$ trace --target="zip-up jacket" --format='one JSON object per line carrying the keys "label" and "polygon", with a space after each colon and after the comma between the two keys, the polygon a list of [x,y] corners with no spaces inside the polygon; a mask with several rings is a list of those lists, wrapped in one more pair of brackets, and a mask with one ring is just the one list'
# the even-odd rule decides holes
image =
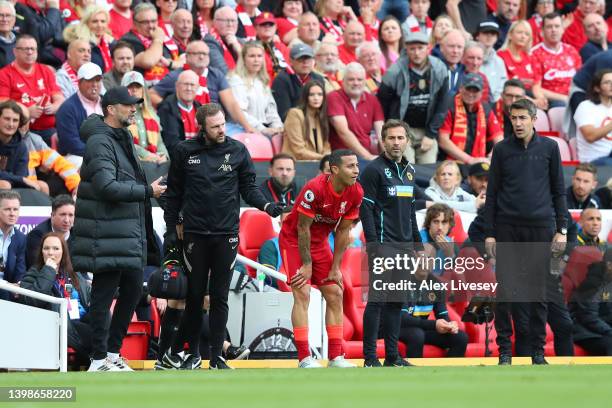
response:
{"label": "zip-up jacket", "polygon": [[201,134],[195,139],[179,142],[172,154],[171,166],[168,176],[164,217],[168,231],[174,231],[181,211],[183,218],[184,231],[202,235],[226,235],[238,233],[239,228],[240,195],[249,204],[263,211],[267,201],[255,182],[256,175],[251,158],[246,148],[242,143],[227,137],[223,143],[212,144],[204,140]]}
{"label": "zip-up jacket", "polygon": [[417,227],[414,192],[415,184],[415,168],[402,158],[402,166],[386,157],[384,153],[369,163],[360,176],[360,182],[364,191],[364,196],[360,210],[360,215],[366,240],[369,243],[400,242],[412,242],[419,243],[417,250],[422,248],[420,235]]}
{"label": "zip-up jacket", "polygon": [[495,224],[505,224],[540,227],[555,227],[555,219],[557,231],[567,227],[567,210],[563,174],[559,150],[555,142],[535,133],[526,147],[515,135],[495,145],[492,156],[486,198],[484,216],[486,237],[495,237]]}

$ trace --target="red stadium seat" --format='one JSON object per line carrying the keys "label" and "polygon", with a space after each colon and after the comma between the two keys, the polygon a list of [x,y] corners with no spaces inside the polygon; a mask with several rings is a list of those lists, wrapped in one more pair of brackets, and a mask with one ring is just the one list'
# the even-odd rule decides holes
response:
{"label": "red stadium seat", "polygon": [[129,360],[145,360],[147,359],[149,344],[149,340],[151,333],[150,323],[142,321],[132,321],[129,325],[127,333],[123,341],[122,347],[120,351],[120,354]]}
{"label": "red stadium seat", "polygon": [[[239,253],[250,259],[256,261],[261,247],[265,241],[278,236],[274,230],[270,216],[266,213],[258,210],[247,210],[242,213],[240,220],[239,245]],[[251,276],[255,277],[255,271],[250,267],[246,267]]]}
{"label": "red stadium seat", "polygon": [[157,299],[153,297],[150,305],[151,311],[151,319],[153,323],[152,331],[154,339],[155,338],[159,338],[160,331],[161,327],[161,318],[159,312],[157,308]]}
{"label": "red stadium seat", "polygon": [[611,229],[608,234],[606,242],[611,243],[612,243],[612,229]]}
{"label": "red stadium seat", "polygon": [[570,149],[571,157],[572,155],[572,160],[578,161],[579,160],[578,156],[577,147],[577,138],[574,137],[569,139],[568,144]]}
{"label": "red stadium seat", "polygon": [[269,160],[273,157],[274,153],[272,145],[269,139],[263,135],[255,133],[242,133],[231,136],[232,138],[241,142],[246,146],[253,160],[258,161],[264,161]]}
{"label": "red stadium seat", "polygon": [[564,291],[565,300],[569,301],[574,290],[579,287],[584,280],[588,271],[588,268],[592,263],[601,261],[603,256],[598,248],[590,246],[578,246],[572,251],[563,275],[562,276],[562,283]]}
{"label": "red stadium seat", "polygon": [[451,231],[450,230],[449,236],[452,238],[453,242],[459,246],[461,246],[466,239],[467,238],[467,234],[463,226],[461,217],[459,211],[454,211],[454,217],[455,225]]}
{"label": "red stadium seat", "polygon": [[554,140],[557,144],[559,148],[561,159],[564,162],[571,162],[572,158],[569,146],[565,140],[559,137],[549,136],[545,136],[550,139]]}
{"label": "red stadium seat", "polygon": [[537,115],[535,124],[535,128],[538,133],[541,132],[546,132],[550,130],[550,127],[548,117],[545,112],[539,109],[538,108]]}
{"label": "red stadium seat", "polygon": [[567,140],[567,135],[564,133],[563,128],[564,117],[566,108],[562,107],[558,107],[554,108],[550,108],[548,111],[548,117],[550,124],[550,131],[558,132],[560,136],[565,140]]}
{"label": "red stadium seat", "polygon": [[353,340],[361,340],[363,337],[363,315],[366,303],[365,298],[367,294],[368,286],[367,278],[362,277],[362,260],[367,266],[367,258],[360,248],[348,248],[344,255],[341,267],[343,273],[344,291],[344,310],[347,317],[351,322],[354,328]]}
{"label": "red stadium seat", "polygon": [[282,149],[283,139],[283,135],[281,134],[275,134],[271,139],[271,141],[273,148],[275,154],[276,154],[280,153]]}

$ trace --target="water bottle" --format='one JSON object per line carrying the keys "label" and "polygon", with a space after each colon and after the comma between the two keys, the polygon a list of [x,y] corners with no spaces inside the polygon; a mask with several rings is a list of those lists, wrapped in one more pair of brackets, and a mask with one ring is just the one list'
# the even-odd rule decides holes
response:
{"label": "water bottle", "polygon": [[257,272],[257,276],[258,290],[259,292],[263,292],[265,283],[266,275],[265,273],[259,270]]}

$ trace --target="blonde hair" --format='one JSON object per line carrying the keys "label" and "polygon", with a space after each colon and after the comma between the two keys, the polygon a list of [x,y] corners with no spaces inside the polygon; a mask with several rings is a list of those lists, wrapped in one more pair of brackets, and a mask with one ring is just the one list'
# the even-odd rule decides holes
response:
{"label": "blonde hair", "polygon": [[455,187],[459,186],[461,182],[462,178],[461,174],[460,169],[456,161],[450,160],[446,160],[441,163],[437,167],[433,178],[435,182],[439,184],[439,179],[441,174],[446,167],[451,167],[456,171],[457,179],[457,183]]}
{"label": "blonde hair", "polygon": [[[94,4],[89,6],[84,10],[82,18],[78,24],[71,24],[66,27],[63,32],[63,38],[68,43],[76,39],[82,39],[94,44],[98,44],[98,40],[94,33],[89,29],[88,24],[91,19],[96,15],[102,13],[106,16],[107,22],[110,22],[110,16],[108,11],[103,6]],[[110,30],[107,26],[106,34],[112,35]]]}
{"label": "blonde hair", "polygon": [[437,43],[434,35],[435,29],[437,24],[440,20],[445,19],[449,21],[451,26],[451,30],[453,29],[457,29],[457,27],[453,20],[452,21],[451,17],[446,14],[441,14],[434,20],[430,37],[430,46],[433,48]]}
{"label": "blonde hair", "polygon": [[504,42],[500,49],[500,50],[504,50],[509,48],[511,44],[511,35],[516,28],[520,25],[523,25],[526,29],[529,35],[529,41],[526,47],[525,52],[529,53],[532,47],[533,41],[533,33],[530,25],[527,20],[518,20],[511,24],[509,29]]}
{"label": "blonde hair", "polygon": [[249,50],[256,48],[262,50],[264,57],[261,69],[259,71],[256,75],[256,78],[260,80],[267,87],[270,79],[267,71],[265,57],[266,52],[261,42],[257,41],[247,41],[243,46],[238,60],[235,69],[229,75],[235,75],[243,79],[245,83],[249,88],[253,86],[252,82],[248,80],[249,74],[244,61]]}

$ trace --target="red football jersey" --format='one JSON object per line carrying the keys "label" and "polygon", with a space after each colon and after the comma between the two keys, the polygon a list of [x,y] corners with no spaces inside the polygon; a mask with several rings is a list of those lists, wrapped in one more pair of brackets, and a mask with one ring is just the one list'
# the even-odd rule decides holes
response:
{"label": "red football jersey", "polygon": [[540,43],[532,49],[532,60],[537,77],[542,78],[542,88],[559,94],[568,95],[572,79],[583,64],[578,52],[570,45],[562,43],[558,52],[551,50],[544,45],[544,43]]}
{"label": "red football jersey", "polygon": [[310,228],[312,244],[326,243],[329,235],[337,226],[342,218],[352,220],[359,218],[359,209],[363,196],[363,189],[358,182],[346,188],[341,194],[337,194],[333,189],[331,182],[331,175],[321,174],[308,182],[302,189],[289,216],[283,222],[280,234],[280,239],[296,245],[298,238],[297,226],[299,212],[315,220]]}

